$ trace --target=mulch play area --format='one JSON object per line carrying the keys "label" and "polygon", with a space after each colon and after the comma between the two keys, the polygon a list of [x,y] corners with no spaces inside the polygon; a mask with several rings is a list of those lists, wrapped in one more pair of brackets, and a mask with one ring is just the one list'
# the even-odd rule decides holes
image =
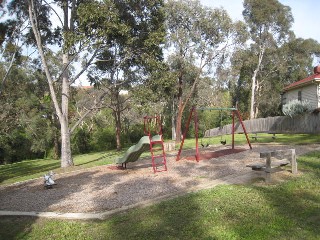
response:
{"label": "mulch play area", "polygon": [[[147,201],[166,198],[205,188],[212,187],[218,184],[243,183],[243,176],[251,176],[252,170],[245,166],[260,159],[259,153],[268,150],[286,149],[295,148],[298,155],[318,149],[318,145],[291,146],[285,145],[255,144],[252,150],[248,150],[245,145],[233,150],[228,146],[214,146],[205,150],[202,154],[203,159],[211,159],[203,161],[182,160],[195,154],[194,150],[183,151],[180,161],[176,161],[177,151],[167,153],[167,163],[168,171],[154,173],[151,164],[151,158],[146,158],[127,164],[127,169],[119,171],[110,169],[110,165],[101,166],[70,173],[56,174],[54,178],[56,185],[50,189],[44,189],[43,178],[36,179],[8,186],[0,186],[0,211],[46,212],[71,213],[94,213],[115,210],[143,203]],[[111,168],[116,168],[113,164]]]}
{"label": "mulch play area", "polygon": [[[224,157],[223,156],[237,153],[248,150],[243,148],[241,149],[225,149],[213,151],[215,150],[211,149],[211,151],[202,151],[199,155],[199,159],[197,160],[207,160],[220,157]],[[196,160],[196,156],[194,155],[190,155],[182,158],[179,160]]]}

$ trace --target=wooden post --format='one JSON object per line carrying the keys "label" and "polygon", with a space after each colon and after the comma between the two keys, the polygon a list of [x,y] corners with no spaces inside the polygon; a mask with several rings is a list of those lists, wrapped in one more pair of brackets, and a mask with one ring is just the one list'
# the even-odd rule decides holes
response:
{"label": "wooden post", "polygon": [[266,179],[265,177],[267,183],[270,183],[271,181],[271,152],[268,152],[266,155],[266,167],[265,171],[266,175]]}
{"label": "wooden post", "polygon": [[291,160],[290,158],[292,170],[292,174],[296,174],[298,173],[297,169],[297,165],[296,156],[295,149],[290,149],[291,151]]}

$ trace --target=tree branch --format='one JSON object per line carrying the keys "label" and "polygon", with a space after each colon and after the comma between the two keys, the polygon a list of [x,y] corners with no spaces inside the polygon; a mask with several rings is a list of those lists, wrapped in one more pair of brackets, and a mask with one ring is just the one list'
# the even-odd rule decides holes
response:
{"label": "tree branch", "polygon": [[96,56],[97,54],[98,50],[97,48],[89,60],[79,73],[70,81],[69,85],[73,84],[87,69],[90,65]]}
{"label": "tree branch", "polygon": [[107,92],[103,92],[100,96],[98,100],[98,101],[95,102],[92,107],[85,112],[71,128],[70,130],[70,134],[74,133],[73,132],[77,127],[83,120],[85,117],[93,111],[97,109],[99,109],[102,107],[97,107],[99,103],[100,104],[104,99],[104,98],[107,94]]}
{"label": "tree branch", "polygon": [[58,114],[59,119],[62,119],[62,112],[60,108],[54,88],[53,83],[53,81],[50,73],[48,67],[44,54],[40,33],[38,29],[38,25],[36,16],[34,15],[35,13],[34,4],[33,0],[28,0],[29,7],[28,5],[29,16],[33,32],[35,36],[38,50],[40,55],[43,66],[45,72],[49,87],[51,97],[55,108],[57,116]]}
{"label": "tree branch", "polygon": [[50,4],[45,0],[43,1],[48,5],[46,6],[50,6],[49,7],[55,14],[58,18],[61,24],[62,27],[63,25],[63,23],[59,15],[54,8],[52,8]]}
{"label": "tree branch", "polygon": [[3,87],[4,87],[5,82],[8,77],[9,74],[13,65],[13,64],[15,57],[17,51],[15,51],[11,59],[9,67],[6,72],[5,75],[2,80],[0,87],[0,95],[1,97]]}

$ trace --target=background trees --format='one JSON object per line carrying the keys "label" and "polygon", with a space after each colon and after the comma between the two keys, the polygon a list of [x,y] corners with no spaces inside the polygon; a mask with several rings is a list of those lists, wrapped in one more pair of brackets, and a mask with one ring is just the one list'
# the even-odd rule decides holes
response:
{"label": "background trees", "polygon": [[[97,51],[97,59],[93,66],[89,69],[89,78],[91,83],[104,90],[108,96],[107,106],[112,110],[115,122],[117,150],[121,150],[121,142],[120,138],[122,127],[122,114],[129,106],[128,104],[129,96],[120,95],[121,90],[130,90],[131,96],[134,89],[150,80],[153,71],[159,71],[159,63],[162,59],[162,50],[159,45],[163,43],[164,37],[164,29],[163,25],[164,17],[162,8],[163,6],[163,1],[146,1],[118,0],[113,3],[113,11],[117,14],[113,32],[107,27],[105,30],[103,26],[107,26],[110,20],[106,17],[106,12],[101,10],[106,3],[95,2],[95,6],[88,8],[87,6],[80,9],[80,14],[82,17],[82,24],[87,28],[91,22],[98,23],[91,27],[92,36],[97,37],[102,34],[103,47]],[[93,50],[98,50],[93,47]]]}
{"label": "background trees", "polygon": [[[291,9],[275,0],[245,0],[243,13],[245,22],[232,22],[226,11],[222,9],[210,9],[193,0],[174,1],[130,0],[55,0],[49,1],[31,0],[3,2],[1,14],[8,12],[11,18],[1,18],[0,29],[1,60],[0,65],[0,119],[0,161],[11,162],[27,157],[61,156],[61,167],[73,165],[71,152],[82,153],[113,148],[120,150],[122,146],[130,142],[136,142],[143,135],[142,116],[149,114],[162,114],[166,137],[170,137],[170,126],[174,128],[173,134],[179,142],[184,121],[184,111],[194,104],[198,106],[234,106],[238,104],[244,118],[269,116],[282,114],[280,110],[280,93],[285,85],[303,78],[312,72],[315,57],[320,53],[319,43],[311,39],[296,38],[290,28],[293,21]],[[217,113],[202,113],[203,120],[201,127],[206,128],[221,125],[221,116]],[[93,88],[82,88],[74,84],[79,76],[86,74]],[[16,151],[18,145],[22,146],[23,151]],[[128,95],[120,95],[126,89]],[[222,122],[227,123],[227,116]],[[250,40],[246,41],[249,34]]]}
{"label": "background trees", "polygon": [[257,76],[259,72],[267,50],[270,50],[278,47],[288,39],[290,35],[290,30],[293,20],[292,14],[290,8],[281,4],[276,0],[268,1],[270,0],[245,0],[243,4],[244,8],[243,15],[246,22],[249,28],[250,35],[253,42],[251,45],[251,51],[254,53],[256,65],[252,73],[251,93],[250,108],[250,118],[252,119],[257,117],[259,106],[259,101],[256,100],[256,96],[261,90],[261,85],[260,80]]}
{"label": "background trees", "polygon": [[202,77],[212,71],[214,67],[218,67],[223,64],[233,44],[240,44],[244,40],[241,23],[237,23],[233,24],[226,11],[222,9],[211,9],[201,6],[198,1],[185,1],[168,1],[166,8],[166,15],[168,59],[168,63],[175,74],[176,83],[174,95],[177,107],[176,128],[176,141],[180,143],[181,135],[181,124],[183,112],[192,97],[195,93],[196,88]]}

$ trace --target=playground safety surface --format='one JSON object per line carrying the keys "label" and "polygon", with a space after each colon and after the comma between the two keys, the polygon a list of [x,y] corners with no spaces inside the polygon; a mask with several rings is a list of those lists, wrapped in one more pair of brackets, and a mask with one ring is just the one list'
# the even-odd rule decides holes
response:
{"label": "playground safety surface", "polygon": [[[214,158],[222,157],[228,155],[242,152],[248,150],[244,148],[240,148],[238,149],[228,149],[216,150],[212,149],[208,151],[202,151],[199,155],[199,161],[202,160],[208,160]],[[196,160],[196,156],[194,155],[189,155],[182,158],[180,159],[183,160]]]}
{"label": "playground safety surface", "polygon": [[305,145],[301,146],[268,144],[254,144],[252,150],[246,149],[246,145],[239,147],[243,151],[229,152],[230,146],[213,146],[201,150],[203,155],[217,152],[217,157],[204,161],[187,161],[182,158],[194,155],[194,150],[182,151],[181,160],[176,161],[176,152],[167,152],[167,161],[168,171],[154,174],[151,164],[151,158],[145,158],[128,164],[126,170],[113,170],[106,166],[101,166],[74,172],[54,175],[56,184],[52,189],[44,189],[42,178],[32,180],[13,185],[0,187],[0,215],[7,215],[4,213],[21,213],[32,212],[36,214],[42,212],[55,212],[57,216],[65,214],[88,214],[118,212],[133,207],[142,206],[148,203],[152,203],[200,189],[209,188],[221,184],[233,184],[251,182],[256,178],[261,178],[261,172],[255,172],[245,166],[251,163],[260,161],[259,154],[264,151],[295,148],[298,155],[318,149],[320,145]]}

